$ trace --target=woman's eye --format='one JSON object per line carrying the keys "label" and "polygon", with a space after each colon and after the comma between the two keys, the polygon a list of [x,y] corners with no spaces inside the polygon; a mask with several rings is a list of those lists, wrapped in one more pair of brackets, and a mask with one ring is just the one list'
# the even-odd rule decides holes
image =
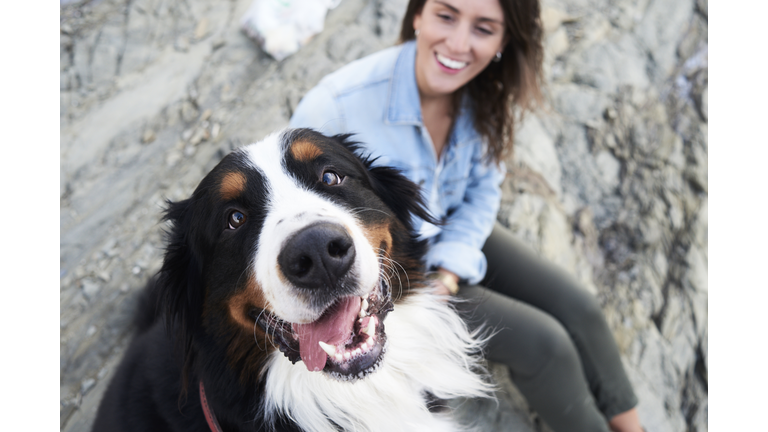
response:
{"label": "woman's eye", "polygon": [[246,216],[241,212],[237,210],[230,212],[228,219],[228,228],[232,230],[236,229],[244,224],[246,220]]}
{"label": "woman's eye", "polygon": [[322,182],[326,184],[326,185],[333,186],[340,184],[343,179],[343,177],[332,171],[325,171],[322,176]]}
{"label": "woman's eye", "polygon": [[487,28],[481,27],[477,27],[477,30],[481,33],[487,35],[492,35],[493,33],[493,31]]}
{"label": "woman's eye", "polygon": [[437,15],[441,20],[446,21],[450,21],[452,18],[452,16],[445,14],[437,14]]}

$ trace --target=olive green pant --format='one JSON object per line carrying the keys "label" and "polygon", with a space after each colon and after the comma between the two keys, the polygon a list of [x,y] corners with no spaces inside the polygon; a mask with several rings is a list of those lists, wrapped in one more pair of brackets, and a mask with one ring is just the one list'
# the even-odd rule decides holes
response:
{"label": "olive green pant", "polygon": [[481,285],[462,285],[458,297],[464,300],[458,302],[457,307],[472,329],[484,324],[497,332],[489,341],[486,355],[489,360],[507,365],[513,382],[548,426],[556,432],[577,432],[608,431],[607,420],[636,406],[637,399],[622,366],[617,346],[595,297],[562,270],[540,258],[498,222],[483,249],[488,261],[488,271]]}

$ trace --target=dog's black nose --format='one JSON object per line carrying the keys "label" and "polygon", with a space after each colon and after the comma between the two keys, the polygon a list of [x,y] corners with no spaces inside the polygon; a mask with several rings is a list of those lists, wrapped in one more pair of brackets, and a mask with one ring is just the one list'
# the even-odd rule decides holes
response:
{"label": "dog's black nose", "polygon": [[278,257],[278,263],[285,276],[294,286],[313,289],[322,288],[332,289],[336,287],[340,279],[347,273],[355,258],[355,250],[353,241],[345,228],[338,224],[327,222],[320,222],[302,229],[290,238],[285,244]]}

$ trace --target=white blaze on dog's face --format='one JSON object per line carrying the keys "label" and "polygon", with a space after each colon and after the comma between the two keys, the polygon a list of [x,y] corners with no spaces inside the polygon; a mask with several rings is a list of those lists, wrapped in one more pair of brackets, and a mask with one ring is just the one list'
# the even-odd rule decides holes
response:
{"label": "white blaze on dog's face", "polygon": [[[356,256],[345,278],[353,284],[345,294],[354,296],[365,297],[378,286],[379,278],[378,258],[354,213],[310,189],[297,178],[297,173],[290,172],[284,163],[275,163],[285,160],[284,154],[293,150],[299,157],[320,156],[321,152],[317,145],[308,141],[287,142],[282,135],[273,134],[262,141],[246,148],[249,162],[263,174],[268,187],[266,214],[259,238],[258,251],[254,264],[255,275],[273,312],[283,319],[292,323],[308,323],[317,320],[329,304],[310,295],[307,289],[293,285],[278,264],[278,258],[287,241],[303,228],[322,222],[338,224],[345,229],[351,238]],[[322,174],[336,167],[326,167],[318,178],[322,181]],[[326,185],[330,188],[336,185]]]}

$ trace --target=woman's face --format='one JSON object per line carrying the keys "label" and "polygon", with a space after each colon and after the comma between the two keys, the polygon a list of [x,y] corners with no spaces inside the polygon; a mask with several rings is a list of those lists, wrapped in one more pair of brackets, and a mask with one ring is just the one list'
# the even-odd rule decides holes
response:
{"label": "woman's face", "polygon": [[479,74],[493,59],[497,52],[501,51],[504,43],[504,14],[498,0],[427,0],[421,12],[414,16],[413,27],[420,32],[417,37],[416,76],[420,94],[424,97],[437,97],[450,95]]}

